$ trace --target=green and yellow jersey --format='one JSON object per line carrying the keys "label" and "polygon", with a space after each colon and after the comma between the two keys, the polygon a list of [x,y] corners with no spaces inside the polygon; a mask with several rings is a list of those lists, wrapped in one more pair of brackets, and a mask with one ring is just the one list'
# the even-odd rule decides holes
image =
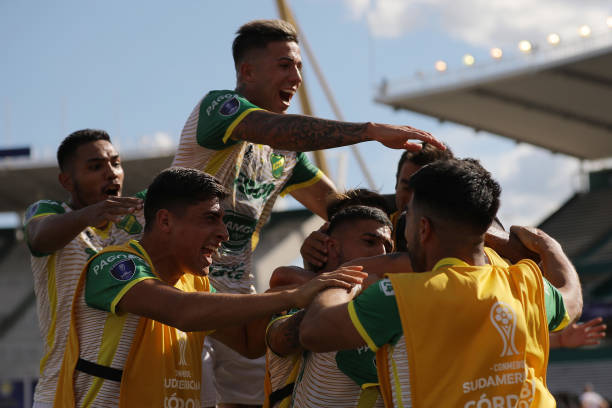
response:
{"label": "green and yellow jersey", "polygon": [[[87,227],[63,248],[52,253],[39,253],[30,249],[40,333],[43,340],[43,356],[40,363],[40,373],[33,400],[41,403],[52,403],[55,395],[57,378],[60,370],[66,344],[66,335],[69,327],[72,298],[81,272],[88,259],[104,247],[125,242],[131,239],[139,239],[142,235],[144,223],[144,214],[142,209],[133,214],[127,215],[117,223],[110,223],[104,228]],[[25,230],[31,220],[57,214],[63,214],[73,210],[66,203],[52,200],[40,200],[28,207],[24,222]],[[143,199],[144,192],[136,195]],[[26,241],[30,246],[26,232]]]}
{"label": "green and yellow jersey", "polygon": [[178,148],[172,165],[193,168],[204,171],[216,177],[231,193],[223,204],[225,212],[224,220],[230,236],[214,259],[210,272],[211,281],[219,292],[254,293],[254,279],[252,268],[251,252],[257,244],[259,231],[268,219],[277,196],[314,184],[323,174],[308,159],[304,153],[275,149],[270,146],[232,139],[231,135],[236,126],[250,113],[261,109],[234,91],[219,90],[209,92],[197,105],[184,126]]}
{"label": "green and yellow jersey", "polygon": [[[187,403],[199,405],[201,377],[201,349],[205,332],[184,332],[164,324],[129,313],[118,313],[117,305],[124,295],[136,284],[146,279],[159,279],[147,253],[137,242],[133,240],[123,245],[106,248],[90,260],[76,290],[73,307],[69,350],[64,358],[55,406],[70,405],[73,400],[77,406],[87,405],[105,407],[130,406],[139,401],[148,406],[164,406],[169,398],[180,399]],[[207,278],[184,274],[173,287],[185,291],[201,291],[214,292]],[[143,387],[147,396],[141,396]]]}
{"label": "green and yellow jersey", "polygon": [[[548,349],[547,331],[560,330],[568,324],[568,317],[560,293],[543,277],[533,262],[524,261],[506,268],[500,265],[473,267],[453,258],[446,258],[437,264],[433,272],[391,275],[371,286],[349,304],[349,313],[356,328],[371,349],[383,354],[377,356],[379,379],[392,389],[388,396],[395,406],[411,407],[416,387],[410,382],[411,374],[419,378],[418,387],[445,385],[453,393],[469,398],[474,384],[485,384],[479,393],[496,394],[497,374],[500,382],[522,381],[535,372],[542,377],[541,369],[546,365]],[[422,364],[423,355],[444,360],[449,379],[439,375],[439,384],[429,384],[425,379],[433,369],[430,363]],[[447,355],[462,356],[471,360],[470,370],[477,372],[485,379],[484,383],[460,364],[452,370]],[[405,299],[412,298],[414,305],[404,301],[402,308],[398,306],[398,292]],[[420,327],[406,327],[407,315]],[[417,300],[414,293],[406,294],[406,288],[421,294]],[[411,359],[416,355],[420,359],[411,367]],[[401,280],[402,287],[395,287],[394,280]],[[487,372],[494,374],[490,382]],[[387,379],[381,379],[381,371]],[[437,297],[442,300],[430,301]],[[507,397],[512,399],[516,393]]]}

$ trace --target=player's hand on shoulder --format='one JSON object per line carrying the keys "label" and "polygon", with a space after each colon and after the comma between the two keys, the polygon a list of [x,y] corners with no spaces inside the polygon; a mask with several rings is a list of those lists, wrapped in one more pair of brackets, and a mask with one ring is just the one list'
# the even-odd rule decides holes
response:
{"label": "player's hand on shoulder", "polygon": [[117,222],[125,215],[133,213],[138,210],[142,209],[143,205],[143,200],[133,197],[109,197],[109,198],[81,209],[83,219],[85,220],[87,225],[94,226],[99,226],[104,224],[109,221],[112,222]]}
{"label": "player's hand on shoulder", "polygon": [[307,306],[312,301],[319,291],[331,287],[336,287],[350,290],[356,285],[361,284],[363,280],[367,277],[366,273],[362,271],[360,266],[345,266],[331,272],[322,273],[296,289],[295,296],[295,303],[296,307],[303,308]]}
{"label": "player's hand on shoulder", "polygon": [[405,125],[394,125],[373,123],[369,123],[368,131],[371,139],[379,142],[387,147],[394,149],[404,149],[412,151],[420,150],[422,146],[421,143],[410,142],[410,140],[419,140],[432,145],[442,150],[447,149],[444,145],[428,132]]}

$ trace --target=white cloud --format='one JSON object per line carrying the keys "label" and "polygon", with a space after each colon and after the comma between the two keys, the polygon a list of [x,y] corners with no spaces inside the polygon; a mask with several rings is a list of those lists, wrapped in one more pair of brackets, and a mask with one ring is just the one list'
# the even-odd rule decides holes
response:
{"label": "white cloud", "polygon": [[[609,2],[602,0],[579,1],[571,0],[468,0],[456,1],[432,0],[344,0],[352,18],[366,21],[374,36],[386,38],[400,36],[413,30],[420,24],[439,24],[439,26],[431,26],[432,30],[441,30],[472,45],[489,47],[495,45],[513,44],[522,39],[529,39],[535,42],[542,42],[550,32],[558,32],[562,38],[577,38],[577,28],[583,24],[590,24],[594,31],[606,30],[605,21],[610,12]],[[432,15],[439,18],[431,19]]]}
{"label": "white cloud", "polygon": [[158,131],[151,135],[145,135],[141,136],[138,145],[138,150],[143,151],[168,151],[174,149],[178,144],[178,139],[166,132]]}

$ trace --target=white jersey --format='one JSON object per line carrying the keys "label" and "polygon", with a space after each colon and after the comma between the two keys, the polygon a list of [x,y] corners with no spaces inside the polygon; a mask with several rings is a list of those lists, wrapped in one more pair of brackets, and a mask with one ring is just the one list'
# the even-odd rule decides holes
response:
{"label": "white jersey", "polygon": [[[298,408],[335,407],[357,407],[362,390],[360,386],[338,369],[336,358],[337,352],[314,353],[308,351],[304,357],[303,370],[296,383],[293,395],[293,407]],[[382,408],[384,403],[380,395],[373,406]]]}
{"label": "white jersey", "polygon": [[[118,224],[110,224],[104,231],[89,226],[80,233],[62,249],[50,254],[44,254],[31,251],[31,261],[39,322],[39,327],[43,343],[43,356],[40,363],[40,374],[33,400],[40,403],[54,403],[56,385],[62,362],[69,328],[72,302],[77,283],[82,270],[88,259],[105,246],[117,244],[141,237],[144,223],[144,215],[142,209],[135,214],[125,216]],[[25,226],[31,219],[56,214],[60,214],[72,211],[66,203],[48,200],[41,200],[30,206],[26,213]]]}
{"label": "white jersey", "polygon": [[231,139],[232,130],[249,114],[260,109],[234,91],[225,90],[210,92],[198,103],[184,126],[177,151],[172,166],[194,168],[215,176],[231,193],[222,204],[225,212],[224,221],[229,231],[229,241],[224,243],[218,255],[213,255],[213,264],[210,268],[210,281],[218,292],[251,293],[255,291],[251,252],[257,244],[259,232],[269,217],[276,198],[293,190],[311,185],[320,179],[322,173],[301,153],[277,149],[264,145]]}

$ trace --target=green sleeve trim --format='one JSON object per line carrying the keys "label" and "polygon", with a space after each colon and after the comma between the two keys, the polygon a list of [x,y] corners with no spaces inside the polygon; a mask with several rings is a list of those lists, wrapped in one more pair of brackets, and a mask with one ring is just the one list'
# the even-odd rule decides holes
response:
{"label": "green sleeve trim", "polygon": [[556,287],[553,286],[546,278],[542,277],[544,293],[544,301],[548,326],[549,331],[555,332],[563,329],[569,324],[570,320],[563,301],[563,297]]}
{"label": "green sleeve trim", "polygon": [[283,197],[288,194],[294,191],[311,186],[317,182],[321,179],[323,175],[322,171],[318,169],[318,170],[314,177],[307,181],[298,184],[294,184],[285,188],[280,194],[282,198]]}
{"label": "green sleeve trim", "polygon": [[223,138],[222,139],[223,143],[226,144],[236,126],[250,113],[254,111],[261,110],[263,109],[259,108],[249,108],[240,114],[230,125],[226,130]]}
{"label": "green sleeve trim", "polygon": [[147,279],[155,279],[160,280],[156,277],[152,276],[144,276],[146,277],[141,277],[133,280],[126,284],[117,294],[111,302],[110,307],[110,311],[112,314],[116,314],[116,306],[128,290],[132,288],[135,284]]}
{"label": "green sleeve trim", "polygon": [[367,332],[360,321],[355,310],[354,301],[348,302],[348,310],[350,318],[353,324],[360,335],[372,351],[375,352],[379,349]]}
{"label": "green sleeve trim", "polygon": [[134,196],[135,198],[139,198],[143,200],[146,198],[147,190],[148,189],[145,189],[141,191],[136,193]]}

